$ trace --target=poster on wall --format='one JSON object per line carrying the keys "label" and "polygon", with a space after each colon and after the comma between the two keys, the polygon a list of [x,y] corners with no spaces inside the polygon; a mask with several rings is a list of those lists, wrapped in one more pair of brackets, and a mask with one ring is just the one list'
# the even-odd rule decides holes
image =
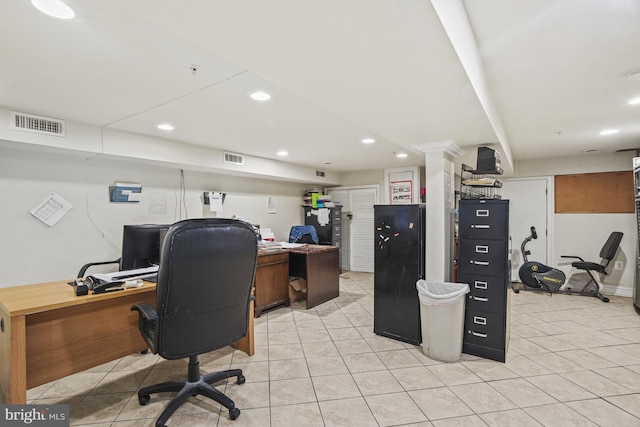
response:
{"label": "poster on wall", "polygon": [[412,204],[412,180],[404,180],[402,181],[394,181],[390,182],[390,188],[391,204]]}

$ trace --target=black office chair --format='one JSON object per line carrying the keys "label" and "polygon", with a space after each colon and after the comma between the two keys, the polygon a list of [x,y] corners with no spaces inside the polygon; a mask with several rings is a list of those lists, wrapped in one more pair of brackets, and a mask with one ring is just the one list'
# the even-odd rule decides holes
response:
{"label": "black office chair", "polygon": [[[623,236],[623,232],[612,232],[602,248],[599,255],[602,259],[601,263],[589,262],[578,256],[561,256],[561,258],[573,258],[581,260],[572,262],[572,266],[580,270],[586,271],[590,279],[579,292],[581,294],[594,296],[600,299],[604,302],[609,302],[608,298],[601,294],[599,284],[591,272],[593,271],[607,275],[606,268],[615,256]],[[564,293],[571,294],[571,289],[567,289]]]}
{"label": "black office chair", "polygon": [[198,355],[235,343],[248,333],[249,311],[257,257],[257,237],[251,225],[239,220],[213,218],[185,220],[172,225],[167,232],[161,253],[156,292],[156,310],[148,303],[137,304],[131,309],[138,311],[140,331],[152,352],[170,360],[189,357],[187,381],[167,382],[142,388],[138,393],[139,404],[144,405],[150,401],[150,394],[171,391],[178,392],[167,405],[156,421],[156,427],[164,426],[169,417],[191,396],[200,395],[209,397],[227,408],[231,419],[235,420],[240,414],[233,401],[211,385],[217,382],[235,376],[239,385],[246,381],[241,369],[235,369],[200,375]]}

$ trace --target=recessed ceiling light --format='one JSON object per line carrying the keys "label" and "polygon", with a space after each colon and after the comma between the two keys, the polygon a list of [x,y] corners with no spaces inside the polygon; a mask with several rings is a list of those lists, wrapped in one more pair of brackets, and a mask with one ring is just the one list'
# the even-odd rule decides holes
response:
{"label": "recessed ceiling light", "polygon": [[585,153],[589,153],[598,152],[599,150],[600,149],[592,148],[590,149],[586,149],[582,151]]}
{"label": "recessed ceiling light", "polygon": [[269,93],[262,91],[255,91],[251,93],[250,92],[250,96],[253,100],[260,101],[266,101],[271,99],[271,95]]}
{"label": "recessed ceiling light", "polygon": [[276,153],[279,156],[283,156],[281,157],[288,156],[289,153],[288,152],[284,150],[281,150]]}
{"label": "recessed ceiling light", "polygon": [[617,134],[620,131],[617,129],[606,129],[600,132],[601,133],[599,134],[604,136],[609,135]]}
{"label": "recessed ceiling light", "polygon": [[640,97],[636,97],[638,98],[634,98],[629,101],[628,104],[633,105],[639,105],[640,103]]}
{"label": "recessed ceiling light", "polygon": [[371,144],[375,142],[375,139],[371,138],[363,138],[359,141],[364,144]]}
{"label": "recessed ceiling light", "polygon": [[401,153],[396,153],[396,157],[399,158],[404,158],[408,157],[408,154],[407,153],[399,152]]}
{"label": "recessed ceiling light", "polygon": [[171,131],[175,129],[175,127],[169,123],[163,123],[157,125],[157,128],[164,131]]}
{"label": "recessed ceiling light", "polygon": [[31,4],[37,9],[41,12],[49,16],[61,19],[69,20],[75,18],[75,12],[67,5],[63,1],[59,0],[31,0]]}

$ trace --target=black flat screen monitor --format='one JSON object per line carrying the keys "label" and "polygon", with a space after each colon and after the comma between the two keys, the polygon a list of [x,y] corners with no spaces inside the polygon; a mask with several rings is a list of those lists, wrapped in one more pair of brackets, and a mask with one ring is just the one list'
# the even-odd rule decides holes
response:
{"label": "black flat screen monitor", "polygon": [[129,270],[149,267],[159,264],[161,240],[165,235],[169,225],[151,224],[143,224],[141,225],[124,225],[123,232],[123,240],[120,266],[120,270]]}

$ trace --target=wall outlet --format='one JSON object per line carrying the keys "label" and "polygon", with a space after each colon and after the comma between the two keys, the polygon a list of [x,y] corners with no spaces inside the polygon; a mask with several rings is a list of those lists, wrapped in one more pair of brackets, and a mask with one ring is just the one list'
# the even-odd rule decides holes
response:
{"label": "wall outlet", "polygon": [[616,261],[614,265],[614,269],[617,270],[622,270],[624,266],[622,261]]}

